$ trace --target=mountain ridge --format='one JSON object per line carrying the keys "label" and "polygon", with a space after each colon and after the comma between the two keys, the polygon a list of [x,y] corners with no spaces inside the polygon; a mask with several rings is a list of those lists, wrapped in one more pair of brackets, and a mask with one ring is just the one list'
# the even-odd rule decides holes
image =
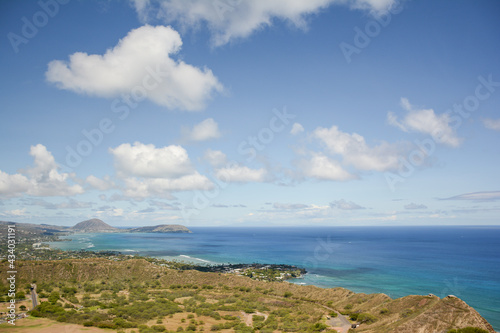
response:
{"label": "mountain ridge", "polygon": [[17,225],[22,227],[21,232],[29,232],[45,236],[49,235],[60,236],[65,234],[84,233],[140,233],[192,233],[192,231],[183,225],[175,224],[165,224],[150,226],[127,228],[120,228],[114,227],[97,218],[92,218],[78,223],[71,227],[67,226],[61,226],[45,224],[38,224],[9,221],[0,221],[0,230],[7,228],[7,225]]}

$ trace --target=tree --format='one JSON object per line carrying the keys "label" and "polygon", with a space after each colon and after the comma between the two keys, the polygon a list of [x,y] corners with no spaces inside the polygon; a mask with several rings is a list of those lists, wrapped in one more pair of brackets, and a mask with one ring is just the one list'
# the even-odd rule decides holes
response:
{"label": "tree", "polygon": [[54,304],[60,299],[60,295],[59,292],[55,291],[54,291],[49,295],[48,300],[50,303]]}

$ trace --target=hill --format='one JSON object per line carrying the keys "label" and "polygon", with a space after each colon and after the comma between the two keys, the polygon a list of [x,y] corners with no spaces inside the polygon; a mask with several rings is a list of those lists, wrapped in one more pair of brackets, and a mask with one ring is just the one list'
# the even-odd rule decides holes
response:
{"label": "hill", "polygon": [[136,233],[140,233],[138,232],[145,233],[192,233],[187,227],[180,225],[168,225],[164,224],[166,225],[149,226],[130,229],[127,230],[127,232]]}
{"label": "hill", "polygon": [[[55,237],[66,234],[70,231],[69,227],[44,224],[36,224],[24,223],[5,221],[0,221],[0,234],[5,235],[7,234],[7,229],[9,225],[16,225],[16,234],[24,239],[27,238],[34,239],[38,237]],[[7,237],[2,237],[0,240],[0,244],[6,241]]]}
{"label": "hill", "polygon": [[84,221],[78,223],[74,226],[69,229],[74,232],[85,233],[91,233],[114,232],[119,232],[120,230],[107,224],[101,220],[99,219],[94,219],[96,218]]}
{"label": "hill", "polygon": [[[158,321],[170,332],[179,331],[178,326],[185,332],[191,326],[196,326],[196,331],[253,332],[318,332],[335,326],[329,317],[341,317],[343,313],[349,324],[360,324],[355,332],[392,333],[440,332],[472,326],[494,333],[493,327],[472,308],[458,298],[450,296],[442,298],[432,295],[423,296],[415,295],[394,299],[382,294],[358,294],[342,288],[325,289],[313,286],[302,286],[284,282],[265,282],[231,274],[207,273],[196,271],[180,271],[153,264],[143,259],[131,259],[120,261],[101,259],[69,259],[54,261],[18,261],[18,278],[20,283],[36,282],[41,301],[46,301],[49,294],[57,290],[60,303],[46,304],[38,309],[37,315],[70,323],[115,329],[145,325],[157,325]],[[0,274],[1,281],[6,281],[7,273],[3,270]],[[72,311],[73,306],[83,307],[83,311]],[[127,320],[117,320],[118,316]]]}

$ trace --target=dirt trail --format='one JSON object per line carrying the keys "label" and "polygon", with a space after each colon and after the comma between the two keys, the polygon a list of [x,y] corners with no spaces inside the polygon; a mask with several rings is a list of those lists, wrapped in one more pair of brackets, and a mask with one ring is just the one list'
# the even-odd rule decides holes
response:
{"label": "dirt trail", "polygon": [[265,317],[265,321],[266,319],[267,321],[268,315],[263,313],[258,312],[250,314],[249,314],[242,312],[243,317],[246,324],[246,325],[251,326],[252,326],[253,322],[253,317],[254,315],[263,316]]}
{"label": "dirt trail", "polygon": [[329,310],[337,313],[337,317],[328,319],[326,323],[331,327],[336,330],[340,333],[347,333],[348,331],[351,327],[351,323],[342,315],[337,311],[334,309],[318,303],[315,303]]}

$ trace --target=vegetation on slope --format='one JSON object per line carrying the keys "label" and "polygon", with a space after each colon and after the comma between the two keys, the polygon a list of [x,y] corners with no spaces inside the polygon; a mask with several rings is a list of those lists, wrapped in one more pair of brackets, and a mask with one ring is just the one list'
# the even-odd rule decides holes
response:
{"label": "vegetation on slope", "polygon": [[[494,332],[490,325],[473,309],[457,298],[440,299],[435,296],[410,296],[394,300],[383,294],[357,294],[341,288],[325,289],[312,286],[300,286],[284,282],[272,282],[256,281],[243,276],[218,273],[208,273],[191,270],[174,270],[151,263],[143,259],[133,259],[118,261],[97,258],[92,259],[49,261],[18,261],[18,280],[21,287],[35,282],[42,302],[31,314],[59,321],[112,329],[129,333],[133,332],[215,331],[230,332],[319,332],[328,329],[327,316],[340,311],[361,325],[355,330],[359,332],[415,332],[417,327],[429,331],[444,331],[472,326]],[[0,273],[1,281],[5,281],[5,271]]]}

